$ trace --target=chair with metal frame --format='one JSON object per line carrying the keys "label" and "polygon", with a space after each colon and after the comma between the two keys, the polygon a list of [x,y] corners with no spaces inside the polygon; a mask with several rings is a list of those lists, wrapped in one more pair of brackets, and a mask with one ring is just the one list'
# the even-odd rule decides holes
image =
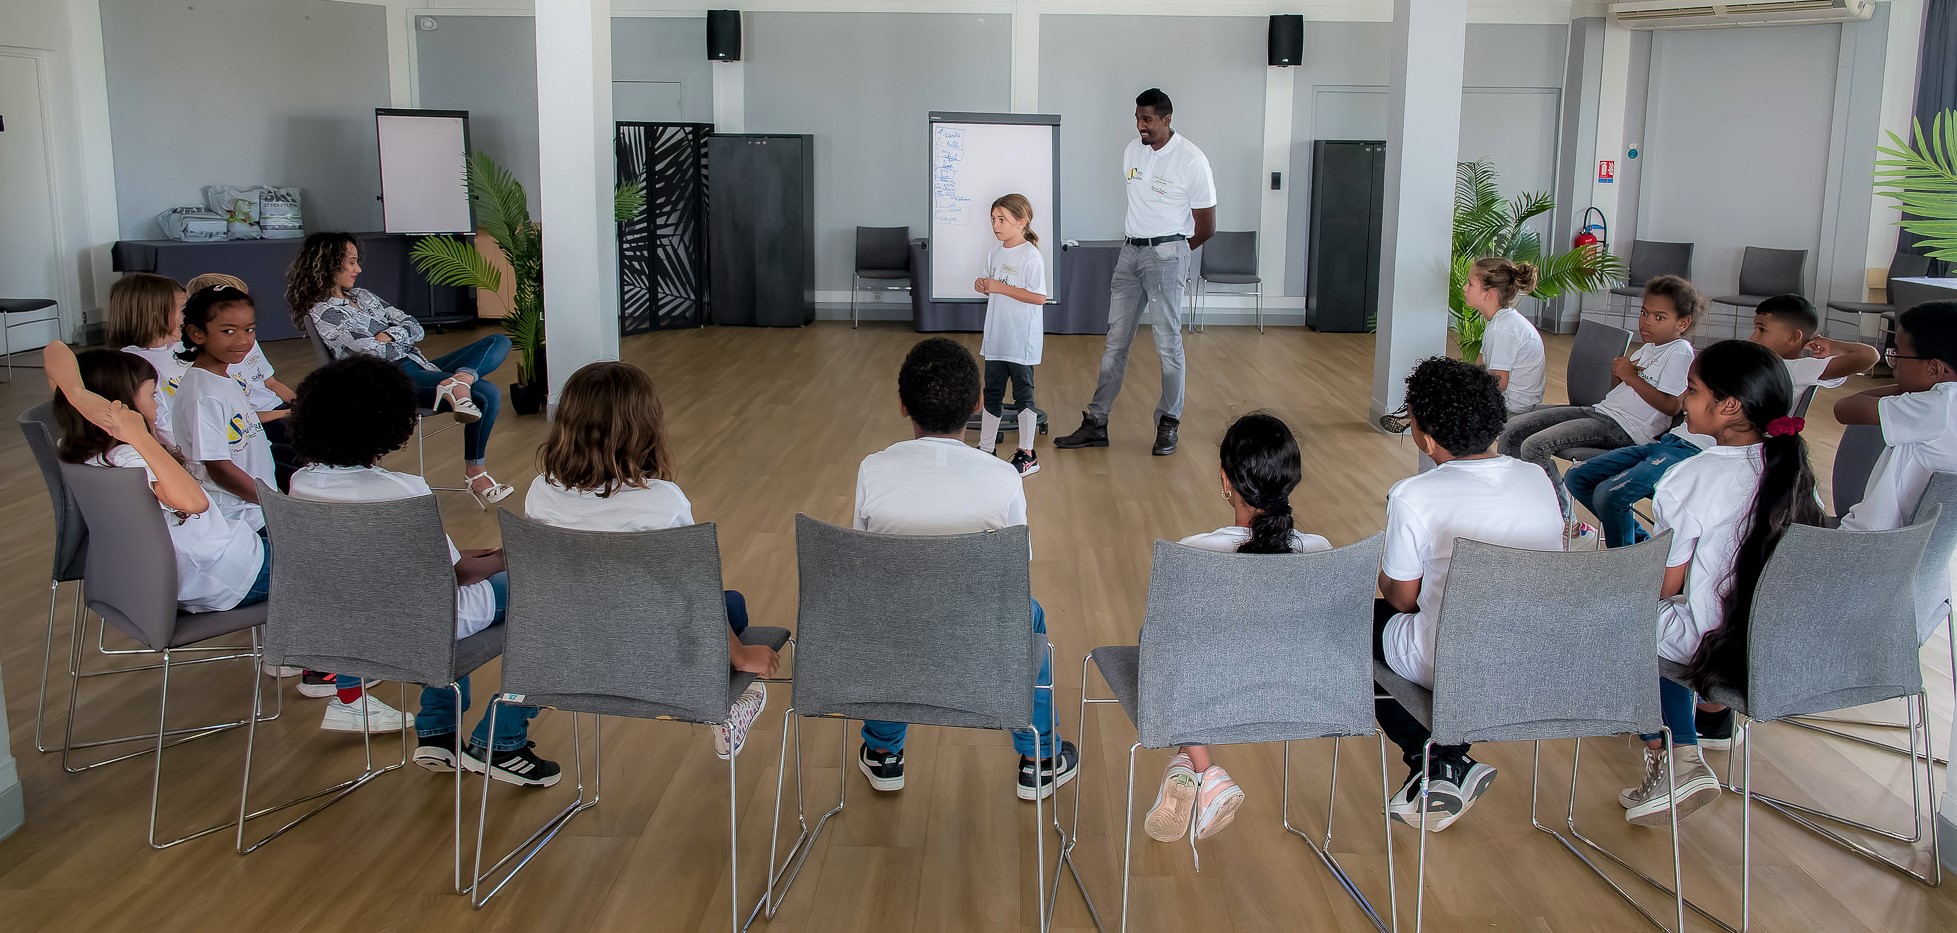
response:
{"label": "chair with metal frame", "polygon": [[[439,435],[464,424],[460,418],[452,419],[450,423],[432,432],[425,430],[425,420],[442,413],[439,409],[420,406],[417,401],[417,418],[414,436],[417,460],[416,475],[424,477],[426,473],[425,442],[427,438]],[[300,328],[306,336],[313,351],[318,365],[323,366],[333,361],[334,357],[329,347],[307,320],[301,324]],[[470,492],[467,487],[435,486],[431,484],[431,491]],[[479,508],[486,510],[487,506],[479,499],[472,496]]]}
{"label": "chair with metal frame", "polygon": [[[1034,733],[1038,758],[1048,758],[1033,721],[1035,689],[1052,692],[1051,684],[1037,684],[1037,670],[1052,648],[1031,626],[1029,531],[1024,525],[971,534],[936,536],[893,536],[850,530],[798,515],[796,525],[799,589],[793,705],[785,710],[771,835],[768,888],[743,925],[775,916],[823,829],[844,808],[847,779],[840,780],[837,802],[810,829],[801,795],[800,721],[814,716],[838,720],[843,730],[841,774],[849,772],[848,721],[870,719],[957,728]],[[782,799],[791,731],[795,733],[798,835],[778,862]],[[1045,869],[1044,796],[1034,795],[1037,908],[1043,933],[1051,924]],[[1056,818],[1052,825],[1064,848],[1066,837]]]}
{"label": "chair with metal frame", "polygon": [[[511,582],[501,689],[488,706],[492,734],[500,706],[516,702],[571,712],[577,797],[485,871],[483,857],[491,778],[485,773],[471,902],[479,908],[506,886],[576,815],[597,806],[602,792],[602,721],[609,716],[731,726],[731,708],[758,676],[730,669],[726,657],[728,627],[716,526],[710,523],[647,532],[597,532],[557,528],[503,511],[498,513]],[[728,756],[730,913],[732,929],[740,929],[736,755]],[[782,650],[791,638],[786,628],[750,626],[741,633],[742,643]],[[594,762],[588,799],[578,718],[587,714],[594,720]]]}
{"label": "chair with metal frame", "polygon": [[883,291],[910,290],[914,289],[910,250],[910,230],[909,226],[891,227],[875,227],[857,226],[855,230],[855,246],[850,307],[852,328],[857,328],[859,321],[857,295],[862,290]]}
{"label": "chair with metal frame", "polygon": [[[154,748],[112,760],[122,760],[140,754],[155,754],[148,832],[149,845],[161,850],[232,826],[229,820],[162,843],[157,838],[163,752],[166,747],[234,728],[254,720],[250,713],[234,722],[174,731],[167,726],[168,691],[177,653],[200,642],[255,629],[265,621],[266,604],[212,612],[184,612],[178,607],[177,563],[166,521],[143,470],[62,463],[59,470],[88,527],[84,592],[87,608],[145,647],[159,652],[161,677],[157,733],[136,737],[154,740]],[[253,687],[260,681],[256,652],[246,648],[241,653],[215,656],[206,660],[250,659]],[[80,634],[71,643],[71,691],[78,685]],[[70,702],[63,765],[69,750],[79,746],[72,740],[76,703]],[[190,734],[172,742],[167,737],[186,732]]]}
{"label": "chair with metal frame", "polygon": [[[1331,852],[1334,795],[1330,791],[1323,843],[1289,821],[1289,752],[1292,741],[1333,738],[1331,787],[1336,790],[1339,738],[1373,735],[1380,746],[1382,808],[1393,794],[1387,779],[1385,740],[1374,723],[1369,627],[1384,536],[1379,534],[1347,547],[1314,554],[1249,555],[1212,552],[1159,540],[1154,543],[1147,608],[1137,646],[1096,647],[1082,661],[1081,744],[1086,747],[1086,706],[1117,703],[1137,727],[1137,741],[1129,747],[1120,929],[1126,931],[1135,802],[1135,753],[1142,748],[1279,742],[1284,746],[1282,827],[1305,842],[1381,933],[1390,928]],[[1390,820],[1386,826],[1390,914],[1397,926],[1397,887],[1393,880]],[[1109,698],[1089,698],[1087,674],[1090,661],[1109,686]],[[1192,807],[1187,839],[1198,872],[1196,809]],[[1082,782],[1077,779],[1070,839],[1077,840]],[[1220,607],[1228,607],[1228,638],[1216,639]],[[1063,848],[1061,859],[1071,867],[1072,840]]]}
{"label": "chair with metal frame", "polygon": [[[1404,679],[1381,661],[1373,663],[1379,687],[1432,731],[1419,768],[1430,775],[1433,746],[1505,741],[1532,741],[1536,764],[1544,740],[1576,739],[1570,787],[1575,788],[1583,738],[1627,734],[1663,734],[1668,757],[1673,750],[1671,731],[1663,726],[1659,697],[1659,664],[1653,648],[1653,617],[1671,537],[1668,533],[1633,546],[1606,550],[1530,551],[1456,538],[1437,625],[1433,690]],[[1564,835],[1538,819],[1539,768],[1532,763],[1530,826],[1555,838],[1659,929],[1666,924],[1605,875]],[[1427,833],[1422,829],[1416,890],[1415,931],[1423,924]],[[1681,873],[1675,810],[1671,818],[1674,891]],[[1675,927],[1683,931],[1685,901],[1675,895]],[[1427,782],[1421,781],[1421,823],[1429,811]],[[1597,848],[1574,830],[1574,792],[1568,817],[1577,840]],[[1516,612],[1517,607],[1556,607],[1554,612]],[[1668,775],[1668,792],[1675,791],[1675,771]]]}
{"label": "chair with metal frame", "polygon": [[[268,616],[262,654],[270,662],[401,684],[404,707],[407,683],[443,686],[457,694],[456,760],[460,762],[468,731],[460,727],[462,696],[458,681],[502,652],[503,627],[495,625],[457,640],[456,577],[438,506],[433,495],[378,502],[313,501],[283,495],[259,482],[258,492],[273,545],[272,610]],[[249,844],[240,820],[235,843],[240,854],[249,854],[380,776],[405,766],[409,757],[408,723],[403,723],[401,760],[375,767],[372,734],[363,730],[364,768],[356,777],[255,812],[248,807],[256,730],[248,736],[239,803],[241,817],[250,819],[325,796],[327,800]],[[461,893],[462,772],[457,770],[454,787],[454,885]]]}
{"label": "chair with metal frame", "polygon": [[[23,368],[43,368],[40,364],[16,363],[11,359],[15,354],[32,350],[15,351],[11,349],[11,330],[15,328],[50,323],[59,327],[60,314],[58,301],[51,298],[0,298],[0,358],[5,358],[6,382],[12,382],[14,367],[18,365]],[[13,314],[32,314],[44,311],[49,313],[26,320],[18,321],[10,320]]]}
{"label": "chair with metal frame", "polygon": [[1199,253],[1200,264],[1195,276],[1194,315],[1188,329],[1200,332],[1206,328],[1201,319],[1206,308],[1210,284],[1235,287],[1250,286],[1249,292],[1238,292],[1254,297],[1254,321],[1260,333],[1264,332],[1261,283],[1257,268],[1258,258],[1258,236],[1256,231],[1220,231],[1204,244]]}

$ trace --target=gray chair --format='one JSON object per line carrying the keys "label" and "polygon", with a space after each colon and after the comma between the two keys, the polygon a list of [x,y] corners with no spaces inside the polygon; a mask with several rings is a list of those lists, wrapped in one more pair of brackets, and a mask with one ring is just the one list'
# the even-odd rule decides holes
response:
{"label": "gray chair", "polygon": [[[1347,547],[1315,554],[1251,555],[1212,552],[1159,540],[1154,543],[1147,608],[1137,646],[1096,648],[1082,659],[1081,743],[1084,747],[1087,704],[1118,704],[1137,728],[1138,740],[1129,748],[1120,928],[1126,930],[1135,794],[1135,755],[1139,748],[1281,742],[1284,747],[1282,823],[1286,831],[1303,838],[1379,931],[1389,928],[1332,853],[1332,797],[1329,791],[1323,843],[1289,822],[1289,752],[1292,741],[1379,734],[1374,722],[1372,673],[1368,662],[1374,589],[1385,536],[1377,535]],[[1088,662],[1101,672],[1112,697],[1088,698]],[[1390,910],[1397,925],[1397,887],[1392,883],[1390,822],[1386,832]],[[1382,808],[1394,792],[1387,779],[1385,739],[1380,736]],[[1071,837],[1077,840],[1081,783],[1077,780]],[[1199,869],[1193,807],[1188,842]],[[1335,792],[1338,743],[1333,742],[1331,787]],[[1230,620],[1226,630],[1217,626],[1224,615]]]}
{"label": "gray chair", "polygon": [[1866,487],[1876,464],[1885,449],[1880,427],[1876,425],[1847,425],[1844,429],[1831,470],[1834,507],[1837,516],[1845,515],[1864,498]]}
{"label": "gray chair", "polygon": [[[417,405],[418,415],[414,439],[416,448],[417,464],[416,474],[425,478],[426,473],[425,456],[425,440],[464,424],[460,419],[452,419],[450,423],[432,432],[426,430],[424,421],[440,413],[436,409]],[[329,347],[311,325],[310,317],[302,321],[300,328],[313,351],[318,365],[323,366],[333,361],[334,357]],[[435,486],[431,484],[430,488],[435,491],[468,492],[467,487]],[[479,508],[488,508],[478,498],[470,496]]]}
{"label": "gray chair", "polygon": [[[88,527],[84,597],[89,610],[146,648],[160,652],[161,679],[149,817],[148,842],[154,849],[166,848],[231,827],[230,820],[160,843],[157,834],[163,755],[171,731],[167,724],[170,675],[178,654],[189,646],[256,628],[266,621],[266,603],[227,611],[191,613],[178,609],[178,579],[174,547],[162,512],[142,470],[61,463],[59,470]],[[250,676],[255,690],[259,681],[256,652],[247,650],[239,654],[221,655],[210,660],[251,660]],[[238,721],[197,729],[185,741],[245,724],[254,718],[248,714]],[[75,704],[70,702],[68,736],[71,745]],[[71,690],[79,683],[71,674]]]}
{"label": "gray chair", "polygon": [[1263,332],[1261,280],[1258,274],[1258,236],[1256,231],[1218,231],[1200,249],[1200,267],[1196,277],[1195,313],[1190,330],[1203,331],[1202,318],[1211,284],[1237,287],[1248,286],[1255,303],[1255,322],[1259,332]]}
{"label": "gray chair", "polygon": [[1675,275],[1689,280],[1691,276],[1691,265],[1694,243],[1634,240],[1629,260],[1626,285],[1610,288],[1610,295],[1637,299],[1642,297],[1644,284],[1661,275]]}
{"label": "gray chair", "polygon": [[[1053,688],[1036,684],[1038,667],[1051,648],[1032,628],[1028,529],[1023,525],[981,533],[941,536],[892,536],[849,530],[797,515],[796,532],[799,588],[793,706],[785,710],[770,852],[769,887],[755,910],[773,919],[825,825],[844,808],[847,778],[840,781],[837,801],[810,830],[798,787],[796,820],[803,829],[777,863],[783,781],[791,722],[795,722],[798,774],[800,767],[799,720],[815,716],[842,720],[841,771],[847,776],[851,749],[846,730],[849,720],[871,719],[946,727],[1018,732],[1033,730],[1033,690]],[[1035,794],[1036,884],[1042,932],[1050,926],[1045,868],[1044,802]],[[1000,871],[998,866],[973,865],[974,871]],[[1052,826],[1065,838],[1056,816]]]}
{"label": "gray chair", "polygon": [[[723,599],[716,527],[710,523],[650,532],[593,532],[557,528],[501,511],[499,517],[510,583],[501,689],[488,707],[491,724],[508,697],[517,695],[526,704],[571,712],[578,797],[484,873],[484,833],[488,824],[489,776],[485,772],[471,901],[479,908],[508,884],[574,816],[597,805],[602,792],[602,722],[605,715],[727,725],[732,705],[758,677],[729,669],[727,658],[728,619]],[[739,929],[737,754],[728,758],[730,904],[734,931]],[[587,799],[578,715],[590,714],[595,729],[591,792]],[[742,642],[781,650],[789,641],[788,630],[753,625],[743,632]],[[518,860],[485,891],[503,865]]]}
{"label": "gray chair", "polygon": [[855,230],[855,251],[851,296],[851,321],[854,329],[859,323],[857,297],[859,290],[909,290],[913,287],[910,254],[910,230],[908,226],[892,227],[871,227],[857,226]]}
{"label": "gray chair", "polygon": [[[1913,833],[1903,834],[1854,821],[1814,808],[1757,792],[1751,785],[1754,725],[1899,698],[1911,701],[1912,751],[1919,736],[1927,752],[1931,742],[1916,639],[1914,578],[1937,519],[1935,507],[1916,524],[1892,531],[1858,532],[1795,525],[1787,530],[1761,573],[1748,623],[1747,682],[1743,689],[1716,687],[1702,695],[1741,714],[1734,734],[1742,782],[1735,787],[1729,766],[1727,789],[1742,795],[1742,874],[1740,930],[1750,921],[1751,804],[1756,799],[1825,839],[1934,887],[1942,881],[1936,832],[1923,826],[1925,801],[1935,802],[1934,767],[1924,760],[1920,778],[1912,758]],[[1910,844],[1929,834],[1931,873],[1922,874],[1816,822],[1814,816]],[[1682,666],[1662,661],[1665,678],[1686,684]]]}
{"label": "gray chair", "polygon": [[1749,246],[1744,251],[1738,277],[1738,293],[1709,299],[1708,319],[1715,317],[1711,305],[1726,305],[1734,310],[1720,314],[1736,325],[1731,332],[1720,333],[1708,327],[1699,328],[1696,337],[1707,342],[1741,337],[1737,324],[1743,308],[1748,313],[1769,297],[1785,294],[1805,295],[1803,276],[1808,251],[1804,249],[1777,249]]}
{"label": "gray chair", "polygon": [[[1379,686],[1432,731],[1421,769],[1427,773],[1433,746],[1500,741],[1534,741],[1539,761],[1541,740],[1576,739],[1570,788],[1576,788],[1582,738],[1607,735],[1664,733],[1669,752],[1672,740],[1660,713],[1658,660],[1653,649],[1653,620],[1671,537],[1668,533],[1628,548],[1541,553],[1457,538],[1438,620],[1433,690],[1408,682],[1381,661],[1373,664]],[[1666,925],[1604,875],[1575,846],[1579,842],[1616,859],[1574,829],[1575,792],[1567,816],[1574,840],[1538,821],[1535,805],[1538,774],[1532,773],[1531,826],[1556,838],[1656,926]],[[1421,832],[1415,930],[1423,921],[1427,832]],[[1680,870],[1675,812],[1672,820],[1673,888],[1677,891]],[[1684,929],[1684,901],[1675,895],[1676,930]],[[1516,612],[1516,607],[1555,607],[1553,612]],[[1422,820],[1428,810],[1426,783],[1422,782]]]}
{"label": "gray chair", "polygon": [[[11,382],[15,365],[12,356],[17,352],[11,349],[10,335],[13,328],[53,322],[59,323],[59,305],[54,298],[0,298],[0,357],[4,357],[7,375],[5,381]],[[24,368],[43,368],[38,364],[24,364],[18,364]],[[15,315],[35,315],[25,320],[14,320]]]}
{"label": "gray chair", "polygon": [[[1898,278],[1921,277],[1929,275],[1932,260],[1928,257],[1910,254],[1898,251],[1893,256],[1886,275],[1885,295],[1894,296],[1894,280]],[[1892,303],[1881,303],[1838,301],[1829,301],[1826,308],[1852,315],[1873,314],[1891,315],[1898,310]]]}
{"label": "gray chair", "polygon": [[[456,755],[459,760],[467,729],[461,727],[460,690],[455,682],[501,654],[504,629],[498,624],[459,641],[456,637],[456,581],[439,512],[434,496],[375,502],[312,501],[283,495],[260,483],[257,489],[274,549],[271,597],[263,647],[264,661],[401,684],[404,707],[407,683],[447,687],[457,693],[458,722]],[[376,768],[371,735],[363,732],[366,754],[363,772],[350,779],[271,808],[248,810],[255,733],[248,741],[240,801],[240,815],[255,817],[324,796],[327,800],[258,840],[247,843],[241,820],[236,841],[240,854],[250,853],[381,775],[403,767],[410,753],[407,724],[403,724],[400,761]],[[454,783],[454,884],[461,893],[461,771]]]}
{"label": "gray chair", "polygon": [[[1612,388],[1611,366],[1614,359],[1627,353],[1633,336],[1630,331],[1600,322],[1586,320],[1579,325],[1566,366],[1566,386],[1570,405],[1587,406],[1600,403]],[[1556,455],[1579,463],[1608,451],[1600,448],[1575,447],[1559,451]]]}

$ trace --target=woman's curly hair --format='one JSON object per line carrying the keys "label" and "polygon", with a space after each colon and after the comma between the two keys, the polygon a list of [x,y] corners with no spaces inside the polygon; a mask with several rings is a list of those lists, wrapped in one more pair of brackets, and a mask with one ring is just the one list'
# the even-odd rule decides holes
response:
{"label": "woman's curly hair", "polygon": [[335,466],[374,466],[387,454],[403,447],[413,434],[419,415],[414,386],[407,375],[395,363],[356,353],[313,370],[298,386],[290,417],[294,448],[309,462]]}
{"label": "woman's curly hair", "polygon": [[359,256],[360,242],[349,232],[317,232],[306,237],[286,276],[286,298],[295,326],[306,332],[309,312],[313,306],[332,296],[335,278],[344,261],[346,246],[352,245]]}
{"label": "woman's curly hair", "polygon": [[1409,413],[1419,429],[1452,455],[1459,457],[1486,453],[1504,429],[1507,416],[1505,401],[1495,377],[1484,368],[1464,361],[1443,357],[1432,357],[1420,361],[1406,380],[1406,402]]}

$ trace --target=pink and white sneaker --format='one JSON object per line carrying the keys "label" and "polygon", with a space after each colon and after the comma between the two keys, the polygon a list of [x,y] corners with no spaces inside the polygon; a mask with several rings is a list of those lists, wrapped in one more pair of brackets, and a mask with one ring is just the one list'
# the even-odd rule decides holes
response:
{"label": "pink and white sneaker", "polygon": [[713,727],[715,751],[717,757],[723,760],[728,759],[739,753],[754,723],[766,707],[767,693],[764,684],[757,682],[750,685],[736,701],[730,711],[729,723]]}
{"label": "pink and white sneaker", "polygon": [[1229,826],[1246,795],[1220,766],[1213,765],[1199,776],[1196,798],[1195,837],[1198,841],[1207,839]]}
{"label": "pink and white sneaker", "polygon": [[1179,752],[1170,761],[1165,773],[1155,802],[1146,815],[1144,823],[1146,833],[1158,842],[1174,842],[1182,838],[1189,832],[1191,813],[1196,797],[1198,780],[1189,755]]}

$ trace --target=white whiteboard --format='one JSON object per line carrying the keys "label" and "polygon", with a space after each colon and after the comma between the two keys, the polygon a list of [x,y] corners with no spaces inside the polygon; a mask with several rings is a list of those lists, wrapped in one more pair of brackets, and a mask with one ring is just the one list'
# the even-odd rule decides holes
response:
{"label": "white whiteboard", "polygon": [[468,152],[467,112],[380,110],[376,111],[384,221],[384,230],[389,233],[474,233],[474,223],[464,174]]}
{"label": "white whiteboard", "polygon": [[930,267],[932,300],[984,300],[972,287],[984,273],[988,255],[998,244],[989,224],[992,201],[1010,192],[1026,195],[1034,209],[1033,231],[1038,235],[1047,273],[1049,301],[1055,300],[1061,257],[1057,235],[1059,198],[1058,157],[1059,117],[1050,115],[931,113],[931,182]]}

